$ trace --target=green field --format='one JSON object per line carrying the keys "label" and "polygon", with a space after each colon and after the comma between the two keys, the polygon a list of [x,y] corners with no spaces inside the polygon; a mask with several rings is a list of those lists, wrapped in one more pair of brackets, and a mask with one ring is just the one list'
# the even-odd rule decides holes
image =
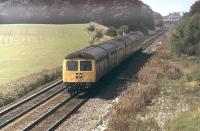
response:
{"label": "green field", "polygon": [[39,72],[45,69],[50,69],[55,67],[61,65],[65,54],[82,48],[89,45],[89,41],[91,40],[91,36],[88,34],[87,30],[88,24],[79,24],[57,25],[34,25],[36,24],[30,25],[0,25],[0,85],[30,74]]}

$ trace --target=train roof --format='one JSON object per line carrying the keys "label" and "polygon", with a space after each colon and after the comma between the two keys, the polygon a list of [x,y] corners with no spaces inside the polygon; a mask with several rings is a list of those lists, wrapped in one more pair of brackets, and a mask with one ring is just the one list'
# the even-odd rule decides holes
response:
{"label": "train roof", "polygon": [[70,54],[65,56],[65,59],[73,59],[80,58],[91,59],[95,59],[97,60],[107,56],[107,55],[112,53],[112,52],[116,51],[117,48],[121,48],[121,47],[126,45],[131,44],[138,39],[138,38],[141,34],[142,33],[135,32],[134,33],[130,33],[129,35],[122,37],[115,38],[114,40],[110,40],[106,42],[99,44],[90,46],[84,49]]}
{"label": "train roof", "polygon": [[96,58],[92,55],[82,51],[78,51],[76,52],[75,52],[65,56],[65,59],[74,59],[83,58],[90,59],[94,59]]}
{"label": "train roof", "polygon": [[114,42],[113,44],[111,40],[110,42],[108,42],[101,44],[93,45],[84,49],[80,51],[75,52],[66,56],[65,58],[68,59],[84,58],[89,59],[97,59],[97,60],[99,59],[107,56],[107,54],[111,53],[116,50],[117,46],[118,47],[116,43],[116,46]]}

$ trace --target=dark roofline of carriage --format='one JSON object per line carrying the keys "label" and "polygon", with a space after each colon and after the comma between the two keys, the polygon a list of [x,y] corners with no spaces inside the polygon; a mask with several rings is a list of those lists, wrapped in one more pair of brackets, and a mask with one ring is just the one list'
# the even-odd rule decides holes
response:
{"label": "dark roofline of carriage", "polygon": [[[94,59],[98,60],[105,57],[108,57],[108,54],[110,54],[114,51],[116,51],[116,48],[120,48],[121,46],[125,46],[129,44],[131,44],[136,41],[137,41],[139,35],[139,37],[144,34],[140,33],[142,32],[136,31],[138,32],[134,32],[127,34],[129,35],[118,37],[117,38],[98,44],[89,46],[83,49],[67,55],[66,54],[65,59],[81,59],[79,58],[88,59]],[[97,54],[94,54],[95,53]]]}

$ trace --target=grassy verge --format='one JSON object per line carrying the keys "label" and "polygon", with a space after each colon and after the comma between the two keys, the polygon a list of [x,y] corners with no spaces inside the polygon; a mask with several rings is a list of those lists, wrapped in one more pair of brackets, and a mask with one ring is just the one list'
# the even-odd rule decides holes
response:
{"label": "grassy verge", "polygon": [[171,80],[176,80],[182,77],[182,73],[180,69],[175,66],[171,65],[169,62],[172,57],[172,54],[170,53],[169,44],[168,46],[167,36],[165,36],[162,41],[163,44],[159,47],[155,53],[139,72],[137,75],[138,79],[137,84],[133,83],[130,83],[128,88],[122,94],[119,98],[120,99],[117,105],[109,124],[109,130],[122,131],[127,130],[125,131],[152,130],[158,130],[160,129],[159,124],[155,119],[150,117],[142,119],[137,115],[142,111],[146,112],[143,108],[152,104],[152,100],[161,90],[160,78],[166,77]]}
{"label": "grassy verge", "polygon": [[39,86],[43,85],[47,83],[57,79],[60,77],[61,77],[61,67],[59,67],[49,70],[45,70],[39,73],[32,74],[25,77],[23,77],[15,81],[11,81],[10,83],[0,86],[0,91],[1,89],[0,96],[0,107],[10,103],[11,102],[12,102],[18,98],[22,96],[32,90]]}
{"label": "grassy verge", "polygon": [[198,108],[197,110],[189,111],[184,113],[180,115],[172,121],[169,122],[168,126],[168,130],[171,131],[199,131],[200,127],[200,111]]}
{"label": "grassy verge", "polygon": [[119,103],[117,105],[109,124],[109,130],[124,131],[122,130],[132,131],[136,131],[140,130],[142,131],[151,130],[155,131],[159,130],[180,131],[190,131],[188,130],[198,131],[200,128],[200,115],[199,111],[200,103],[200,81],[199,77],[200,71],[200,59],[197,57],[193,57],[183,56],[179,57],[171,53],[170,40],[170,34],[162,40],[162,44],[152,57],[139,72],[137,75],[138,77],[138,84],[131,83],[128,89],[121,94]]}
{"label": "grassy verge", "polygon": [[177,131],[175,130],[187,131],[191,130],[196,131],[200,130],[200,115],[199,111],[200,103],[200,81],[199,77],[200,71],[200,59],[197,57],[188,57],[184,56],[186,57],[181,57],[177,62],[176,60],[176,65],[182,70],[184,74],[182,78],[178,79],[177,81],[173,81],[166,79],[162,79],[163,88],[167,88],[165,87],[172,84],[171,93],[167,93],[173,101],[174,106],[175,105],[180,105],[180,104],[184,105],[182,109],[186,108],[185,109],[175,115],[177,117],[173,117],[166,122],[166,129],[170,131]]}

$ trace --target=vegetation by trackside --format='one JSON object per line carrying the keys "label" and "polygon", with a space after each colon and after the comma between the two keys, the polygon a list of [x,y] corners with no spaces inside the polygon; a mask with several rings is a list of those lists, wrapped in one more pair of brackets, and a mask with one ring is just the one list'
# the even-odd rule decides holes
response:
{"label": "vegetation by trackside", "polygon": [[[165,42],[155,53],[153,56],[145,65],[137,75],[138,77],[137,83],[130,83],[128,88],[122,94],[119,98],[120,100],[118,104],[117,103],[116,108],[109,125],[109,130],[122,131],[127,130],[125,131],[143,130],[141,129],[145,130],[149,127],[147,125],[141,124],[141,121],[137,121],[136,116],[137,118],[137,113],[146,105],[151,101],[151,99],[155,97],[160,91],[159,77],[165,74],[166,74],[170,75],[168,76],[174,78],[179,77],[180,74],[176,72],[176,70],[167,63],[165,63],[165,59],[171,58],[166,50],[165,52],[166,44]],[[151,128],[156,128],[159,126],[153,121],[148,121],[150,127]]]}
{"label": "vegetation by trackside", "polygon": [[200,120],[199,121],[200,115],[199,111],[200,103],[200,61],[199,57],[191,56],[178,56],[171,52],[171,43],[170,45],[171,34],[167,34],[162,41],[163,44],[159,47],[155,53],[140,71],[137,75],[138,79],[137,83],[130,83],[128,88],[122,94],[119,98],[119,102],[117,104],[114,112],[109,124],[109,130],[121,131],[126,130],[126,131],[151,130],[164,130],[175,131],[179,130],[183,131],[194,130],[196,131],[199,130]]}
{"label": "vegetation by trackside", "polygon": [[[178,105],[174,107],[171,109],[176,109],[175,111],[171,110],[178,113],[174,113],[175,118],[174,116],[166,122],[166,129],[170,131],[180,130],[183,131],[193,130],[196,131],[200,129],[199,124],[200,126],[200,113],[199,115],[200,99],[200,61],[199,57],[189,56],[190,57],[183,56],[176,59],[177,61],[175,62],[177,67],[180,68],[183,73],[183,77],[179,79],[175,80],[170,80],[166,78],[161,79],[163,88],[167,91],[165,91],[166,95],[170,96],[172,100],[173,100],[172,105]],[[171,87],[173,88],[168,89],[166,88]],[[172,92],[170,93],[167,92]]]}
{"label": "vegetation by trackside", "polygon": [[107,34],[106,33],[108,29],[108,27],[102,25],[95,22],[90,22],[89,26],[88,26],[87,30],[89,34],[92,38],[91,42],[90,40],[90,45],[103,42],[108,40],[112,38],[112,36],[110,36]]}
{"label": "vegetation by trackside", "polygon": [[24,95],[30,91],[40,86],[55,80],[59,78],[61,78],[62,71],[62,67],[57,67],[49,70],[45,70],[41,72],[32,74],[18,79],[19,80],[12,81],[6,84],[2,85],[0,85],[0,107],[10,103]]}
{"label": "vegetation by trackside", "polygon": [[179,55],[184,54],[192,56],[200,56],[200,36],[200,9],[199,11],[200,5],[200,1],[198,1],[191,7],[191,11],[188,13],[186,13],[182,20],[178,23],[175,31],[174,32],[172,39],[172,48],[175,53]]}

